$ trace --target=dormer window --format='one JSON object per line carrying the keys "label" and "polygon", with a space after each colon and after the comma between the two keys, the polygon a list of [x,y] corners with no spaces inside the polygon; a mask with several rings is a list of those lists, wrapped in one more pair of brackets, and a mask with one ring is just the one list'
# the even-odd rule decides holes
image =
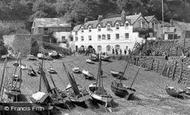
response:
{"label": "dormer window", "polygon": [[101,25],[98,25],[98,31],[101,31]]}
{"label": "dormer window", "polygon": [[91,30],[92,28],[90,25],[89,28],[89,32],[93,31]]}
{"label": "dormer window", "polygon": [[125,27],[128,27],[129,25],[129,23],[127,21],[125,24]]}
{"label": "dormer window", "polygon": [[107,30],[110,31],[111,29],[111,25],[109,24],[107,24]]}
{"label": "dormer window", "polygon": [[84,28],[82,26],[81,31],[82,32],[84,32]]}
{"label": "dormer window", "polygon": [[119,25],[120,27],[119,23],[116,23],[116,29],[119,29]]}

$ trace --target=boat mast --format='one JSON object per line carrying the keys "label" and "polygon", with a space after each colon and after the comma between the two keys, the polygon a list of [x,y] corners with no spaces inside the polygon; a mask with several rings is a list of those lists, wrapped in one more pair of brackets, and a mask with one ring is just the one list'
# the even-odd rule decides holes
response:
{"label": "boat mast", "polygon": [[3,91],[2,88],[3,90],[3,85],[5,74],[5,70],[7,63],[7,56],[4,62],[3,70],[1,82],[0,87],[0,98],[1,96],[0,101],[2,100],[2,95]]}
{"label": "boat mast", "polygon": [[135,76],[130,86],[131,89],[133,85],[133,84],[137,77],[140,69],[140,67],[139,67]]}
{"label": "boat mast", "polygon": [[162,0],[162,30],[163,40],[164,38],[164,0]]}
{"label": "boat mast", "polygon": [[124,75],[127,69],[129,63],[127,61],[127,63],[124,70],[122,75],[120,79],[120,83],[121,81],[121,79]]}
{"label": "boat mast", "polygon": [[64,69],[66,73],[70,83],[75,94],[75,95],[79,95],[80,93],[80,91],[79,90],[76,82],[73,75],[69,73],[63,61],[62,65],[63,64]]}
{"label": "boat mast", "polygon": [[[21,61],[21,56],[20,58],[20,63],[19,61],[20,65],[19,63],[20,67],[19,74],[19,79],[22,80],[22,74]],[[21,87],[21,82],[23,81],[19,82],[19,90]]]}

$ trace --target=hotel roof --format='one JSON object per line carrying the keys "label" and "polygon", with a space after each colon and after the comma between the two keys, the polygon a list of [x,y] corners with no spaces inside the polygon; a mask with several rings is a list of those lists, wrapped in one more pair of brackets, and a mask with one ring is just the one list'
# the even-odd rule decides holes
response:
{"label": "hotel roof", "polygon": [[[93,27],[91,28],[96,28],[98,24],[101,24],[102,26],[106,26],[107,23],[109,23],[113,26],[116,22],[121,22],[122,21],[121,17],[115,17],[113,18],[107,18],[103,19],[100,21],[96,20],[90,21],[88,21],[82,25],[80,25],[80,27],[77,25],[77,27],[75,28],[78,28],[79,27],[79,29],[80,29],[81,26],[85,28],[89,28],[87,27],[91,25]],[[130,24],[134,24],[141,15],[142,17],[141,13],[138,14],[126,16],[126,20],[128,20]],[[72,30],[76,31],[77,30],[75,29]]]}

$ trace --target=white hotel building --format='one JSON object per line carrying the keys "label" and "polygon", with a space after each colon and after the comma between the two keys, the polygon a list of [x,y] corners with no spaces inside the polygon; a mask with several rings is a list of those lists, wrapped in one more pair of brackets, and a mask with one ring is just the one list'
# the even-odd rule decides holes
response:
{"label": "white hotel building", "polygon": [[91,45],[96,51],[97,52],[105,52],[109,54],[111,54],[113,49],[116,50],[122,50],[123,54],[125,49],[127,52],[130,48],[132,50],[136,42],[140,43],[144,42],[144,38],[140,37],[138,32],[134,32],[134,27],[147,28],[148,28],[148,22],[141,14],[137,14],[128,16],[120,14],[122,15],[119,17],[110,18],[104,19],[100,16],[99,15],[98,20],[90,21],[85,21],[84,25],[79,25],[75,26],[72,32],[73,39],[74,40],[70,42],[74,49],[78,49],[81,47],[87,48]]}

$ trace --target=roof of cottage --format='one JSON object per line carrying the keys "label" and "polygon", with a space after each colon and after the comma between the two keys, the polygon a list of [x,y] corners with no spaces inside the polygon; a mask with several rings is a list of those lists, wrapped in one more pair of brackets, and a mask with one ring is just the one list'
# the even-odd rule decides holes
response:
{"label": "roof of cottage", "polygon": [[66,20],[62,18],[35,18],[34,21],[35,25],[32,26],[39,27],[71,27],[71,23],[66,22]]}

